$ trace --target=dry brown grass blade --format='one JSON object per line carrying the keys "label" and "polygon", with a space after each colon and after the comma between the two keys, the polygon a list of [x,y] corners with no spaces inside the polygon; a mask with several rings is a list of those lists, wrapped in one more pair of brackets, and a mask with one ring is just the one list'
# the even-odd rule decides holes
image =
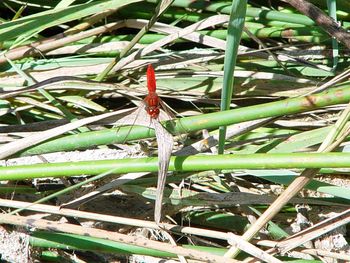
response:
{"label": "dry brown grass blade", "polygon": [[336,262],[350,262],[350,255],[348,254],[331,252],[326,250],[316,249],[301,249],[300,252],[311,255],[317,257],[325,257],[332,258],[336,260],[343,260],[341,261],[333,261]]}
{"label": "dry brown grass blade", "polygon": [[[196,32],[193,32],[186,35],[182,36],[182,38],[198,43],[217,48],[223,50],[225,50],[225,41],[217,38],[201,34]],[[158,22],[149,30],[159,33],[171,35],[172,34],[178,34],[183,29],[178,27],[169,25],[159,22]],[[147,25],[147,20],[139,19],[127,19],[129,20],[125,20],[125,23],[126,27],[135,28],[142,28],[146,23]]]}
{"label": "dry brown grass blade", "polygon": [[302,96],[306,96],[315,93],[321,92],[333,86],[337,83],[349,77],[350,73],[350,69],[348,69],[343,72],[337,75],[325,83],[324,83],[320,86],[305,94],[300,95]]}
{"label": "dry brown grass blade", "polygon": [[[16,99],[17,100],[26,104],[28,104],[22,108],[24,108],[33,107],[45,109],[46,111],[50,111],[60,115],[63,115],[61,111],[57,108],[53,106],[52,107],[49,103],[45,103],[35,99],[28,97],[21,96],[17,96]],[[16,112],[20,111],[22,107],[17,107],[16,110]]]}
{"label": "dry brown grass blade", "polygon": [[173,34],[167,36],[162,39],[151,44],[144,48],[139,50],[132,53],[128,56],[119,61],[112,71],[117,71],[121,69],[138,58],[146,55],[174,41],[175,40],[185,36],[198,30],[202,30],[209,27],[216,25],[222,24],[228,21],[228,15],[216,15],[203,20],[198,22],[179,31]]}
{"label": "dry brown grass blade", "polygon": [[137,219],[107,215],[64,208],[59,208],[55,206],[43,204],[34,204],[27,202],[18,201],[2,199],[0,197],[0,206],[15,208],[24,208],[32,211],[43,212],[65,216],[70,216],[87,219],[126,225],[140,227],[162,230],[166,230],[178,233],[207,237],[216,239],[220,239],[224,241],[237,243],[242,250],[252,255],[257,255],[258,258],[263,259],[268,258],[263,251],[256,247],[251,245],[246,241],[245,241],[239,236],[218,231],[211,230],[192,227],[185,227],[164,223],[160,226],[154,222]]}
{"label": "dry brown grass blade", "polygon": [[285,253],[303,244],[308,241],[312,240],[319,237],[324,234],[333,230],[339,227],[350,223],[350,209],[347,210],[332,217],[316,224],[282,241],[277,243],[275,248],[282,253]]}
{"label": "dry brown grass blade", "polygon": [[[350,209],[347,210],[314,225],[283,240],[279,242],[268,240],[270,241],[262,241],[256,242],[260,245],[272,247],[265,252],[272,254],[284,254],[295,248],[304,244],[309,241],[316,239],[336,229],[349,223],[350,221]],[[327,257],[335,259],[345,260],[346,262],[350,259],[350,255],[344,255],[344,253],[333,253],[327,250],[315,249],[297,249],[297,251],[304,253],[310,254],[310,255]],[[246,262],[256,262],[256,259],[252,259]]]}
{"label": "dry brown grass blade", "polygon": [[[327,250],[323,249],[322,249],[299,248],[295,249],[295,250],[298,256],[299,257],[300,257],[300,253],[307,255],[309,255],[319,257],[325,257],[332,258],[338,260],[342,260],[346,262],[350,262],[350,255],[347,255],[343,253],[339,253],[331,252]],[[265,252],[275,251],[274,247],[277,243],[278,245],[278,241],[266,240],[261,240],[254,243],[260,246],[272,247],[267,251]],[[253,263],[257,262],[257,258],[246,258],[245,261],[247,263]],[[293,257],[293,251],[288,254],[292,257]]]}
{"label": "dry brown grass blade", "polygon": [[39,132],[35,134],[6,144],[0,147],[0,159],[3,159],[20,151],[44,141],[80,127],[109,117],[116,116],[122,114],[125,110],[121,111],[111,112],[86,118],[70,123],[51,129],[45,131]]}
{"label": "dry brown grass blade", "polygon": [[229,241],[229,243],[254,256],[259,259],[263,260],[263,262],[274,263],[279,263],[283,262],[271,255],[251,244],[240,237],[232,233],[229,233],[229,234],[231,238]]}
{"label": "dry brown grass blade", "polygon": [[0,64],[7,62],[7,59],[16,60],[24,57],[30,55],[30,56],[39,55],[46,52],[66,45],[70,43],[75,42],[82,39],[97,35],[124,27],[124,21],[119,21],[117,22],[108,24],[101,26],[82,32],[73,35],[69,35],[65,37],[51,41],[41,43],[37,45],[34,50],[32,46],[26,47],[20,47],[12,50],[3,55],[0,56]]}
{"label": "dry brown grass blade", "polygon": [[[218,49],[225,50],[226,46],[226,41],[213,37],[194,32],[184,35],[181,33],[184,29],[174,26],[158,22],[149,30],[159,33],[168,34],[170,35],[175,34],[180,34],[182,35],[176,38],[182,38],[198,43],[213,47]],[[250,48],[243,46],[239,46],[239,54],[244,54],[248,53],[253,56],[256,56],[268,59],[270,55],[263,49],[256,49]],[[142,28],[146,23],[147,25],[147,20],[141,19],[129,19],[124,21],[127,27],[136,28]],[[291,61],[295,62],[295,59],[289,56],[283,55],[276,56],[281,60],[286,62]],[[229,16],[225,17],[227,15],[218,15],[225,18],[225,22],[223,23],[228,22]],[[219,24],[214,20],[213,26]]]}
{"label": "dry brown grass blade", "polygon": [[171,5],[174,0],[163,0],[158,3],[158,4],[154,11],[153,15],[146,25],[138,32],[123,50],[114,58],[103,71],[103,72],[98,75],[95,79],[95,80],[100,81],[102,81],[109,73],[117,63],[121,59],[131,51],[132,49],[149,30],[166,9]]}
{"label": "dry brown grass blade", "polygon": [[[22,209],[44,213],[44,212],[57,215],[65,216],[69,216],[104,222],[140,227],[155,229],[161,229],[155,222],[138,219],[116,216],[102,214],[71,209],[67,208],[60,208],[56,206],[44,204],[35,204],[27,202],[12,200],[4,199],[0,198],[0,206],[13,208]],[[229,238],[228,234],[223,232],[191,227],[184,227],[167,223],[163,223],[161,227],[164,229],[178,233],[214,238],[227,241]]]}
{"label": "dry brown grass blade", "polygon": [[[170,242],[172,244],[176,246],[177,245],[175,240],[174,239],[168,232],[164,231],[162,231],[162,233]],[[179,255],[178,258],[180,262],[181,263],[188,263],[186,259],[185,258],[185,257]]]}
{"label": "dry brown grass blade", "polygon": [[66,90],[70,89],[81,90],[114,90],[119,85],[115,84],[99,83],[90,80],[72,76],[58,76],[41,81],[33,85],[18,89],[14,91],[0,91],[0,99],[4,99],[14,97],[23,93],[34,92],[38,90],[39,88],[47,90]]}
{"label": "dry brown grass blade", "polygon": [[[176,156],[180,156],[197,154],[201,152],[204,152],[217,145],[218,143],[218,134],[215,134],[190,145],[181,149],[174,154]],[[267,124],[275,119],[272,118],[250,121],[237,124],[228,127],[226,134],[226,139],[233,138],[252,130]]]}
{"label": "dry brown grass blade", "polygon": [[54,229],[55,231],[99,238],[130,244],[146,248],[159,250],[205,262],[222,263],[234,263],[239,261],[232,259],[228,259],[205,252],[202,252],[197,250],[189,249],[160,242],[139,238],[141,237],[134,237],[104,230],[79,226],[72,224],[56,222],[40,219],[36,219],[28,217],[8,215],[3,213],[0,217],[0,223],[41,229],[50,230]]}
{"label": "dry brown grass blade", "polygon": [[148,172],[144,172],[142,173],[130,173],[123,175],[119,178],[115,179],[91,192],[73,200],[60,206],[62,208],[74,208],[91,201],[103,194],[108,192],[116,188],[121,185],[149,174]]}

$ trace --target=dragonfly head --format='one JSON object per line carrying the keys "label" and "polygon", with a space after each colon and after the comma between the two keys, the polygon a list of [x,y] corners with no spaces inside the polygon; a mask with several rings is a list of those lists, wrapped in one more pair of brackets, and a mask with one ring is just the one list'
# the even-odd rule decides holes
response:
{"label": "dragonfly head", "polygon": [[158,118],[160,111],[158,107],[148,107],[147,109],[147,113],[149,114],[152,119],[154,119]]}

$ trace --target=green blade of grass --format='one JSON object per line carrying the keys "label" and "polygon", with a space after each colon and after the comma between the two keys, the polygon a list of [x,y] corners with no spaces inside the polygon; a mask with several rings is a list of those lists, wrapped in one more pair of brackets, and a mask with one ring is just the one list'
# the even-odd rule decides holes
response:
{"label": "green blade of grass", "polygon": [[[234,80],[233,76],[238,52],[238,49],[242,33],[246,14],[247,0],[237,0],[232,2],[231,14],[228,26],[228,31],[226,41],[226,47],[224,65],[224,69],[223,84],[221,96],[221,105],[220,107],[221,111],[229,110],[233,92],[234,94],[233,84],[234,86]],[[226,126],[221,126],[219,129],[219,138],[218,153],[221,154],[224,152],[224,148],[226,133]]]}
{"label": "green blade of grass", "polygon": [[[291,13],[286,13],[278,11],[265,9],[263,8],[247,7],[247,16],[253,17],[255,19],[259,18],[264,19],[276,21],[281,21],[305,25],[315,25],[315,22],[311,19],[304,15]],[[199,0],[195,1],[189,0],[174,0],[173,6],[185,8],[189,8],[199,10],[203,10],[218,13],[226,14],[230,14],[231,8],[231,3],[226,1],[227,2],[213,1]],[[148,0],[147,2],[154,3],[158,0]]]}
{"label": "green blade of grass", "polygon": [[[332,38],[332,46],[333,64],[333,70],[335,70],[337,66],[339,58],[339,49],[337,40],[334,38]],[[327,0],[327,5],[330,17],[332,17],[336,22],[337,20],[337,15],[336,13],[337,9],[336,4],[336,0]]]}

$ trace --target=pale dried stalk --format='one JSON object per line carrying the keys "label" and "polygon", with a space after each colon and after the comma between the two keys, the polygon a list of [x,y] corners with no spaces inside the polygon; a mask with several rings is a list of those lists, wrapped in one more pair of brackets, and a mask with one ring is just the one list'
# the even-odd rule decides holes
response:
{"label": "pale dried stalk", "polygon": [[[296,248],[301,245],[307,242],[317,238],[335,229],[345,225],[350,222],[350,209],[347,210],[332,217],[316,224],[283,240],[279,242],[269,240],[267,241],[262,241],[256,242],[260,245],[273,247],[265,252],[270,254],[274,254],[278,253],[280,254],[284,254],[291,250]],[[350,256],[344,257],[340,254],[334,253],[326,255],[328,251],[320,251],[320,255],[315,249],[299,249],[300,252],[318,256],[328,256],[344,260],[348,259],[349,261]],[[252,259],[247,262],[256,262],[256,259]]]}
{"label": "pale dried stalk", "polygon": [[[178,156],[180,156],[197,154],[201,152],[204,152],[217,145],[218,143],[218,134],[216,134],[204,139],[194,143],[178,151],[173,155]],[[234,125],[229,127],[228,128],[226,135],[226,139],[231,138],[233,138],[252,130],[262,126],[272,121],[272,119],[270,118],[265,119],[250,121],[237,124]]]}
{"label": "pale dried stalk", "polygon": [[[4,199],[0,199],[0,207],[7,207],[47,213],[64,216],[69,216],[104,222],[140,227],[155,229],[161,229],[155,222],[137,219],[107,215],[100,214],[88,212],[65,208],[60,208],[55,206],[43,204],[35,204],[28,202],[19,201]],[[229,238],[228,234],[223,232],[203,229],[191,227],[184,227],[167,223],[162,223],[162,229],[164,229],[178,233],[193,235],[196,235],[224,240],[228,240]]]}
{"label": "pale dried stalk", "polygon": [[[225,50],[226,46],[226,41],[213,37],[200,34],[200,33],[193,32],[185,35],[181,34],[181,38],[189,40],[193,42],[200,43],[205,45],[223,50]],[[166,24],[158,22],[149,30],[155,32],[167,34],[171,35],[172,34],[177,34],[186,29],[184,29]],[[258,49],[260,50],[244,47],[246,46],[239,46],[239,54],[250,54],[253,56],[257,56],[262,58],[269,59],[270,58],[267,52],[264,52],[264,49]],[[124,21],[127,27],[136,28],[142,28],[146,23],[147,25],[148,20],[138,19],[129,19]],[[294,62],[299,62],[295,58],[281,54],[277,55],[279,60]],[[223,17],[227,16],[223,23],[228,22],[229,16],[227,15],[217,15]],[[219,23],[214,20],[213,26]],[[200,30],[205,28],[197,29],[195,30]],[[310,66],[310,62],[306,65]]]}
{"label": "pale dried stalk", "polygon": [[100,83],[85,79],[77,77],[71,76],[59,76],[57,77],[50,78],[29,86],[12,91],[8,91],[0,92],[0,99],[4,99],[9,98],[28,92],[34,92],[39,89],[52,90],[52,89],[57,90],[67,90],[71,89],[80,90],[94,90],[92,91],[101,90],[115,90],[117,84]]}
{"label": "pale dried stalk", "polygon": [[91,201],[95,199],[101,195],[110,191],[117,188],[118,186],[122,185],[131,181],[142,177],[150,173],[146,172],[143,172],[141,173],[131,173],[125,174],[118,178],[113,180],[110,182],[86,194],[67,203],[61,205],[60,208],[74,208]]}
{"label": "pale dried stalk", "polygon": [[316,224],[284,240],[277,243],[275,249],[280,252],[285,253],[296,247],[303,244],[308,241],[312,240],[319,237],[324,234],[333,230],[339,227],[350,223],[350,209],[347,210],[332,217]]}
{"label": "pale dried stalk", "polygon": [[[299,253],[303,253],[306,255],[318,256],[334,258],[335,259],[343,260],[347,262],[350,262],[350,255],[346,255],[343,253],[338,253],[327,251],[329,250],[315,249],[298,248],[294,250],[298,252]],[[256,245],[274,248],[277,243],[278,245],[278,241],[266,240],[261,240],[253,243]],[[245,263],[254,263],[258,261],[254,258],[247,259],[249,258],[245,259]],[[292,253],[291,256],[293,255]]]}
{"label": "pale dried stalk", "polygon": [[121,59],[130,52],[130,51],[149,30],[154,24],[157,20],[166,10],[171,4],[174,0],[164,0],[159,2],[154,11],[154,13],[150,20],[148,22],[133,38],[123,50],[121,50],[120,54],[115,57],[113,61],[111,61],[108,65],[95,79],[95,80],[100,81],[104,79],[110,72],[120,59]]}
{"label": "pale dried stalk", "polygon": [[134,52],[128,56],[119,61],[113,69],[115,71],[122,69],[126,65],[138,58],[146,55],[158,49],[163,46],[172,42],[177,39],[185,36],[195,31],[204,29],[215,25],[222,24],[228,21],[228,15],[216,15],[198,22],[179,31],[173,34],[167,36],[162,39],[151,44],[144,48]]}
{"label": "pale dried stalk", "polygon": [[[213,37],[201,34],[196,32],[192,32],[182,36],[181,38],[194,42],[217,48],[223,50],[225,50],[225,40],[223,40]],[[149,30],[159,33],[171,35],[172,34],[176,34],[180,33],[183,29],[178,27],[158,22],[153,25],[153,27]],[[142,28],[146,23],[147,25],[148,20],[138,19],[127,19],[129,20],[125,20],[125,23],[126,27],[135,28]],[[227,22],[229,18],[229,16],[228,15],[226,20],[225,18],[225,22]],[[224,15],[219,15],[222,16],[226,16]]]}
{"label": "pale dried stalk", "polygon": [[[305,169],[288,187],[268,208],[248,230],[244,233],[242,237],[246,240],[251,240],[278,212],[282,209],[284,205],[288,203],[290,199],[294,197],[306,184],[312,180],[315,175],[320,169]],[[349,126],[339,137],[339,133],[338,135],[339,138],[335,138],[335,137],[340,126],[343,129],[346,122],[349,118],[350,110],[350,102],[346,109],[342,113],[342,114],[333,128],[321,145],[318,150],[318,152],[329,152],[333,150],[340,145],[340,144],[350,133]],[[239,253],[239,249],[235,247],[231,247],[224,257],[234,257]]]}
{"label": "pale dried stalk", "polygon": [[231,238],[229,241],[230,245],[234,245],[236,247],[240,248],[240,249],[245,251],[249,251],[248,253],[265,262],[272,263],[279,263],[283,262],[276,258],[262,250],[256,247],[243,239],[232,233],[228,233]]}
{"label": "pale dried stalk", "polygon": [[167,223],[162,223],[161,226],[155,222],[137,219],[107,215],[100,214],[64,208],[60,208],[55,206],[42,204],[35,204],[27,202],[18,201],[3,199],[0,198],[0,206],[4,207],[8,207],[33,211],[49,213],[58,215],[75,217],[119,224],[162,230],[167,230],[176,233],[180,233],[190,235],[194,235],[217,239],[226,240],[224,241],[238,243],[241,249],[251,255],[256,255],[260,259],[266,258],[264,252],[260,249],[251,245],[239,236],[217,231],[191,227],[184,227]]}
{"label": "pale dried stalk", "polygon": [[66,45],[73,42],[96,35],[97,35],[124,27],[124,21],[119,21],[117,22],[111,23],[101,26],[82,32],[78,33],[74,35],[70,35],[53,41],[44,41],[41,43],[36,43],[35,47],[29,46],[21,47],[11,50],[4,54],[0,56],[0,64],[7,62],[7,59],[14,60],[22,58],[27,56],[31,56],[49,51]]}
{"label": "pale dried stalk", "polygon": [[134,245],[146,248],[159,250],[178,255],[206,262],[222,263],[223,262],[232,263],[241,262],[233,259],[228,259],[205,252],[201,252],[196,250],[184,248],[164,243],[126,235],[99,229],[84,227],[66,223],[55,222],[41,219],[35,219],[28,217],[10,215],[6,214],[2,214],[0,217],[0,224],[6,224],[17,225],[26,227],[30,227],[47,230],[53,230],[61,232],[106,239]]}
{"label": "pale dried stalk", "polygon": [[70,123],[51,129],[45,131],[39,132],[31,136],[14,141],[6,144],[0,147],[0,159],[3,159],[20,151],[44,141],[80,127],[109,117],[115,116],[120,114],[120,110],[116,112],[111,112],[99,115],[86,118]]}

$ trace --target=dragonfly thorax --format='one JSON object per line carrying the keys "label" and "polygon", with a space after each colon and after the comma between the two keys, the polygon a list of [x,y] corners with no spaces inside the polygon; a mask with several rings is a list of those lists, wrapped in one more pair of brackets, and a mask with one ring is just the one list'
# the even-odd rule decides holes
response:
{"label": "dragonfly thorax", "polygon": [[160,111],[160,103],[158,95],[154,92],[155,93],[151,92],[153,93],[149,93],[144,100],[146,105],[146,110],[147,112],[153,119],[158,118]]}

